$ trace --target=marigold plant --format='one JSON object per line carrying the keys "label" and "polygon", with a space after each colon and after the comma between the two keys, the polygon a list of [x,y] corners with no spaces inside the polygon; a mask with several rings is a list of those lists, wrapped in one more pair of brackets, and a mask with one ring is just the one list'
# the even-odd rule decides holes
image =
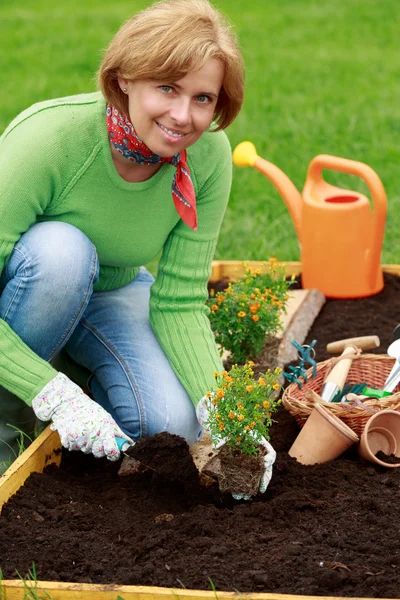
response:
{"label": "marigold plant", "polygon": [[204,424],[211,433],[214,441],[219,442],[223,441],[229,446],[240,449],[244,453],[257,455],[259,451],[259,444],[262,437],[269,440],[269,429],[273,422],[271,416],[277,409],[281,402],[278,398],[281,387],[279,381],[279,377],[282,372],[280,368],[260,374],[258,380],[254,379],[253,363],[250,361],[243,366],[234,365],[229,372],[225,371],[214,374],[216,385],[206,393],[205,403],[209,413]]}
{"label": "marigold plant", "polygon": [[242,278],[228,286],[223,292],[211,293],[208,302],[210,310],[209,318],[217,342],[221,348],[221,356],[224,349],[231,351],[231,358],[233,363],[243,364],[246,360],[253,359],[262,352],[266,337],[274,337],[280,329],[280,314],[285,311],[288,298],[288,290],[292,282],[286,279],[285,266],[278,263],[276,259],[272,258],[260,269],[253,269],[245,263],[245,273]]}

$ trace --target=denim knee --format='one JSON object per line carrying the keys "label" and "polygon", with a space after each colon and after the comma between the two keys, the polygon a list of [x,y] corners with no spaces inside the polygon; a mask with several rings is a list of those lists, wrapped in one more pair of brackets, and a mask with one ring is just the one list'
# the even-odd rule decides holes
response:
{"label": "denim knee", "polygon": [[0,315],[31,349],[46,360],[51,360],[66,342],[79,321],[92,295],[93,285],[98,278],[99,268],[96,250],[91,241],[79,230],[73,226],[62,222],[47,222],[34,225],[17,242],[0,277]]}
{"label": "denim knee", "polygon": [[88,278],[92,278],[93,282],[97,281],[99,269],[96,248],[86,235],[76,227],[67,223],[54,221],[35,224],[24,234],[16,245],[16,256],[17,266],[12,259],[7,269],[23,269],[25,276],[33,276],[36,281],[47,282],[49,286],[53,290],[60,286],[64,294],[68,290],[87,289]]}

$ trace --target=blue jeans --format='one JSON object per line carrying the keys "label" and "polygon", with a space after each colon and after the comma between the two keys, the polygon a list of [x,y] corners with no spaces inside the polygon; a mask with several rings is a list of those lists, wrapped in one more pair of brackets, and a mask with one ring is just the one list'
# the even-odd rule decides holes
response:
{"label": "blue jeans", "polygon": [[[149,322],[149,298],[153,277],[144,267],[130,284],[113,291],[93,292],[93,286],[98,277],[99,266],[95,247],[83,233],[73,226],[59,222],[35,224],[23,235],[15,246],[0,278],[0,315],[32,350],[47,361],[55,362],[56,369],[61,359],[67,375],[76,380],[73,367],[88,377],[87,385],[94,399],[112,415],[124,432],[135,440],[164,431],[181,435],[191,445],[201,437],[202,429],[197,420],[192,402],[170,365],[153,332]],[[16,432],[6,425],[11,424],[24,431],[31,428],[34,421],[33,410],[0,386],[0,464],[9,451],[5,443],[15,445]]]}

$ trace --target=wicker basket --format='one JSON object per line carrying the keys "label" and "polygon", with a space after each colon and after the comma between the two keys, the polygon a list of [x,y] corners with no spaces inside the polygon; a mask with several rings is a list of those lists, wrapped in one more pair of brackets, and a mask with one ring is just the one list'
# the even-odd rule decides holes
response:
{"label": "wicker basket", "polygon": [[[296,383],[290,384],[285,390],[282,398],[284,406],[296,420],[300,427],[304,425],[316,402],[320,402],[335,415],[344,421],[356,434],[360,436],[368,420],[374,412],[386,409],[400,410],[400,384],[394,390],[393,395],[378,399],[371,398],[363,400],[363,404],[371,410],[367,410],[360,406],[345,407],[340,403],[328,403],[313,397],[312,391],[320,395],[326,374],[332,365],[332,358],[317,364],[317,376],[311,379],[312,369],[307,370],[308,383],[304,383],[301,390]],[[386,355],[379,355],[365,354],[354,359],[345,383],[355,384],[365,382],[372,388],[382,389],[387,378],[394,364],[395,359]]]}

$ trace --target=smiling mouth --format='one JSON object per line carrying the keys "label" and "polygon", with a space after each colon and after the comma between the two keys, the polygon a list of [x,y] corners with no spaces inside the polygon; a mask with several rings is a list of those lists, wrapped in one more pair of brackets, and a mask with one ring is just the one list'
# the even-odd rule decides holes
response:
{"label": "smiling mouth", "polygon": [[175,132],[167,128],[160,123],[158,122],[155,123],[164,131],[169,135],[176,138],[181,138],[185,136],[187,134],[176,132]]}

